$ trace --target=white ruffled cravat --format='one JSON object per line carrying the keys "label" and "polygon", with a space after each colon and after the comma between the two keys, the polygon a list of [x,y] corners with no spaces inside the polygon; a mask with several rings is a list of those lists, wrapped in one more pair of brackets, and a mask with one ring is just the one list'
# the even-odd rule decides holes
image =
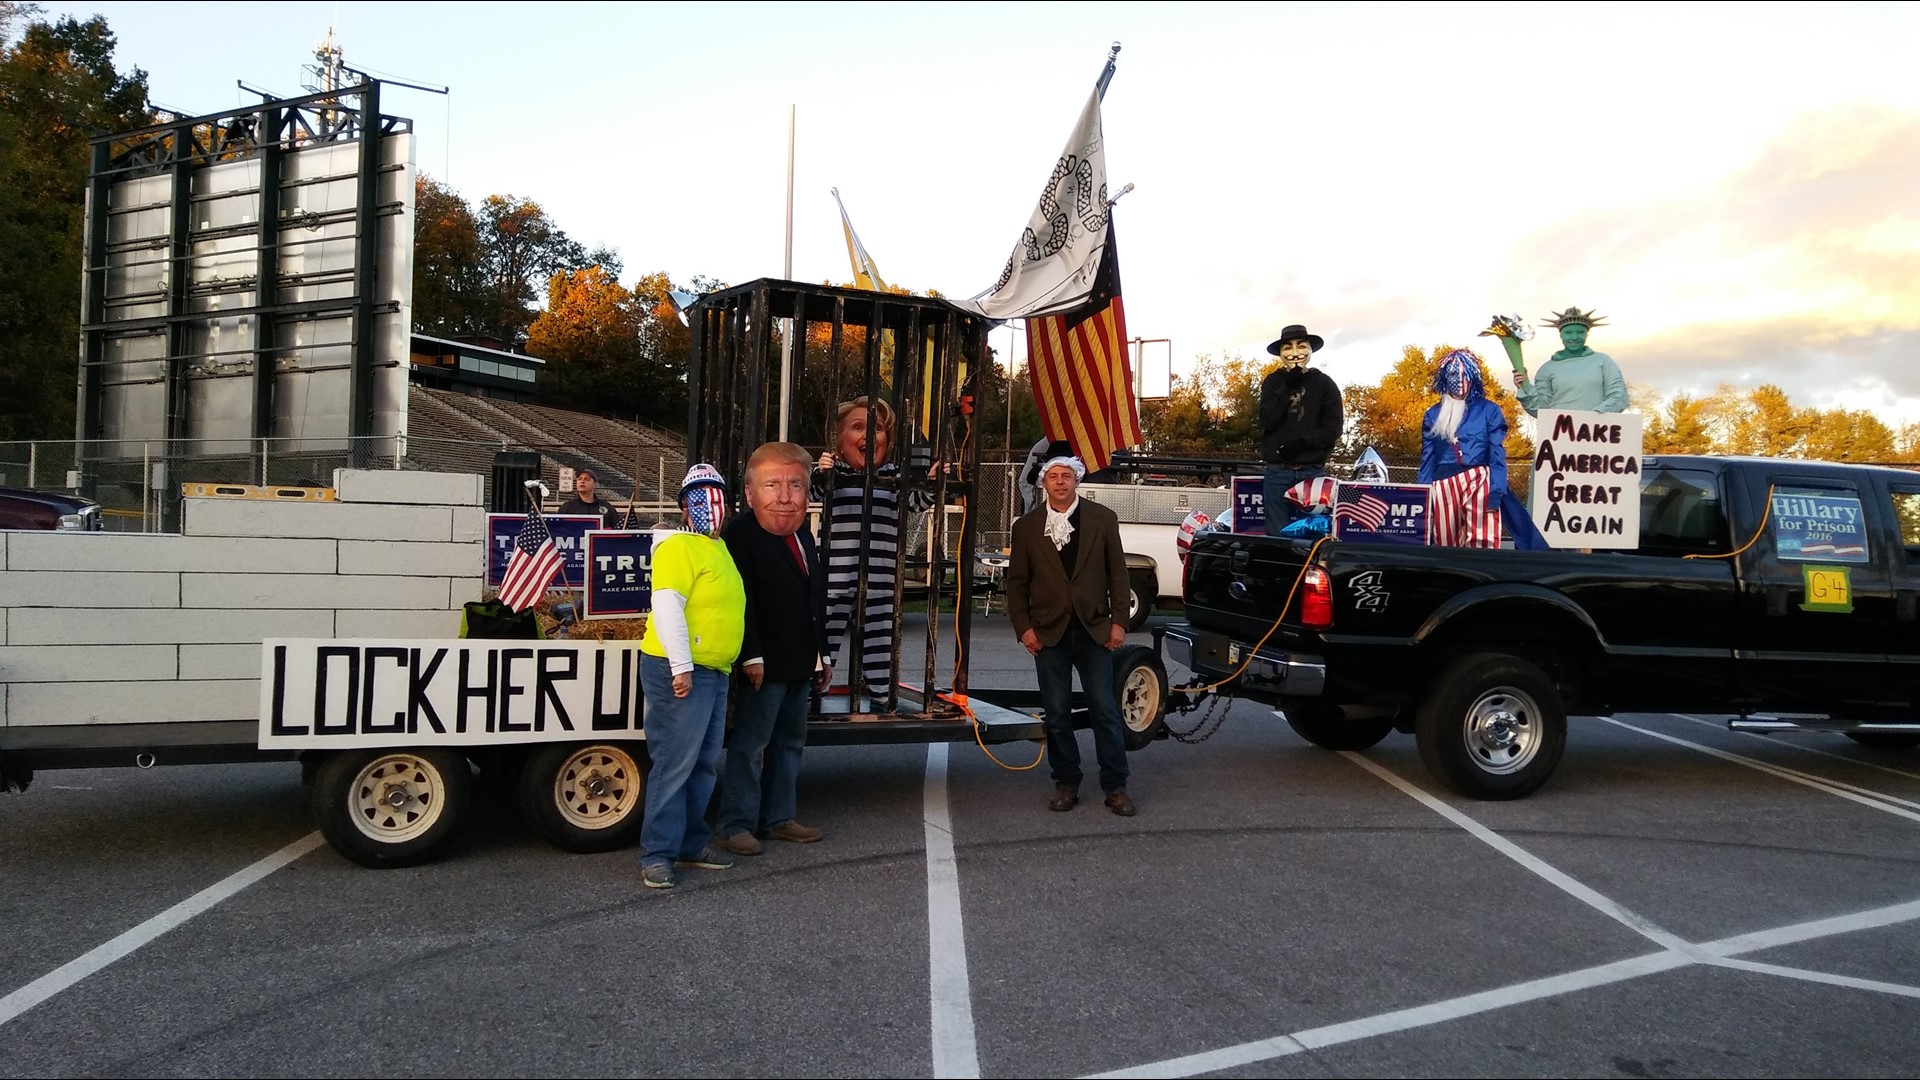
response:
{"label": "white ruffled cravat", "polygon": [[1053,544],[1057,551],[1061,550],[1070,542],[1073,532],[1071,517],[1078,507],[1079,501],[1077,496],[1073,503],[1064,511],[1057,511],[1052,508],[1051,504],[1047,504],[1044,534]]}

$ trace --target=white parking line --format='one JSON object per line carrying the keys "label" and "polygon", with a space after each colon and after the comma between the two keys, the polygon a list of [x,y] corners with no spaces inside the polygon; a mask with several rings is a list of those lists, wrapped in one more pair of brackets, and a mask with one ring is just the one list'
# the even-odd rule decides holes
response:
{"label": "white parking line", "polygon": [[1608,724],[1691,749],[1848,800],[1880,811],[1920,822],[1920,812],[1897,804],[1906,802],[1872,790],[1783,767],[1641,727],[1608,717],[1597,717]]}
{"label": "white parking line", "polygon": [[1920,901],[1910,901],[1881,908],[1814,920],[1687,946],[1686,953],[1667,950],[1414,1007],[1172,1059],[1101,1073],[1094,1077],[1186,1077],[1256,1063],[1301,1052],[1419,1028],[1516,1005],[1692,966],[1697,962],[1912,997],[1917,988],[1894,984],[1732,959],[1735,955],[1920,919]]}
{"label": "white parking line", "polygon": [[197,916],[325,844],[320,833],[314,832],[199,892],[0,999],[0,1026],[5,1024]]}
{"label": "white parking line", "polygon": [[976,1034],[972,1013],[964,928],[947,787],[948,743],[936,743],[929,745],[923,795],[927,869],[930,1009],[933,1073],[936,1078],[976,1078],[980,1076]]}
{"label": "white parking line", "polygon": [[1463,813],[1358,753],[1343,751],[1342,755],[1445,818],[1557,888],[1667,949],[1685,952],[1692,948],[1683,939],[1567,875]]}
{"label": "white parking line", "polygon": [[1920,773],[1895,768],[1881,764],[1799,743],[1780,740],[1765,733],[1749,731],[1733,731],[1723,722],[1717,722],[1693,715],[1673,713],[1669,714],[1684,720],[1747,738],[1761,740],[1774,745],[1788,747],[1803,752],[1822,756],[1845,762],[1855,766],[1887,773],[1920,782]]}

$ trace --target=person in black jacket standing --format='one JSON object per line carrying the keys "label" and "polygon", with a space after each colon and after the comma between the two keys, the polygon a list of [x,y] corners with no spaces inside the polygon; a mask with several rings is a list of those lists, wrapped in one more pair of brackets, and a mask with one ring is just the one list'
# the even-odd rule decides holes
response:
{"label": "person in black jacket standing", "polygon": [[1295,518],[1295,507],[1285,497],[1287,491],[1301,481],[1327,474],[1326,462],[1343,429],[1344,413],[1340,388],[1326,373],[1308,368],[1311,355],[1325,344],[1321,336],[1310,334],[1303,324],[1285,326],[1279,339],[1269,345],[1268,352],[1281,358],[1280,366],[1262,381],[1260,402],[1261,450],[1265,468],[1263,490],[1266,534],[1277,535]]}
{"label": "person in black jacket standing", "polygon": [[739,661],[747,686],[741,689],[721,780],[722,800],[717,835],[724,850],[744,857],[762,854],[761,837],[802,844],[820,840],[821,830],[797,822],[797,787],[813,690],[824,689],[831,671],[821,661],[825,653],[824,598],[817,548],[806,529],[812,459],[805,449],[791,442],[764,443],[749,457],[745,477],[746,500],[751,513],[729,519],[722,535],[742,578],[746,599],[745,629]]}

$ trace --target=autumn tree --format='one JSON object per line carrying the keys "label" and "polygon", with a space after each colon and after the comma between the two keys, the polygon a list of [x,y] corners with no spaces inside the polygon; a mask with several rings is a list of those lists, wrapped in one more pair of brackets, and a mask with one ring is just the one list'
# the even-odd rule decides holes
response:
{"label": "autumn tree", "polygon": [[412,315],[415,331],[431,335],[453,337],[480,334],[481,248],[479,226],[467,202],[454,191],[423,173],[416,178]]}
{"label": "autumn tree", "polygon": [[523,342],[536,313],[531,304],[538,298],[537,286],[558,273],[599,265],[615,280],[621,268],[610,251],[601,250],[591,253],[561,230],[538,203],[524,197],[494,194],[483,200],[476,215],[480,245],[479,276],[475,315],[479,332],[513,346]]}
{"label": "autumn tree", "polygon": [[36,22],[37,6],[0,1],[0,439],[71,438],[74,432],[75,350],[79,335],[86,179],[91,163],[91,135],[142,127],[150,121],[146,73],[137,68],[123,76],[114,65],[115,40],[103,17]]}

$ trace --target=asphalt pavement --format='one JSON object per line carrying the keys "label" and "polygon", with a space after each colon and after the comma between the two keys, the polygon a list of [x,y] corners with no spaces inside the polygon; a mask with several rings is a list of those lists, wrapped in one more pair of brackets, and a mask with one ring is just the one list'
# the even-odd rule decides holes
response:
{"label": "asphalt pavement", "polygon": [[[1514,803],[1472,803],[1437,786],[1405,735],[1353,756],[1311,748],[1265,709],[1240,703],[1206,742],[1160,741],[1132,755],[1138,818],[1119,819],[1091,799],[1069,813],[1049,813],[1047,769],[1008,771],[971,744],[817,748],[808,752],[801,816],[828,831],[822,844],[783,845],[662,894],[641,888],[633,852],[572,856],[545,845],[502,798],[483,803],[449,858],[414,870],[367,871],[318,844],[296,766],[280,764],[46,772],[0,810],[0,1076],[836,1075],[1611,1076],[1912,1076],[1920,1054],[1920,753],[1868,751],[1837,736],[1760,737],[1728,732],[1717,718],[1662,714],[1575,719],[1561,769],[1539,793]],[[974,685],[1032,687],[1032,667],[999,615],[975,618]],[[1008,766],[1034,761],[1036,746],[996,747]]]}

